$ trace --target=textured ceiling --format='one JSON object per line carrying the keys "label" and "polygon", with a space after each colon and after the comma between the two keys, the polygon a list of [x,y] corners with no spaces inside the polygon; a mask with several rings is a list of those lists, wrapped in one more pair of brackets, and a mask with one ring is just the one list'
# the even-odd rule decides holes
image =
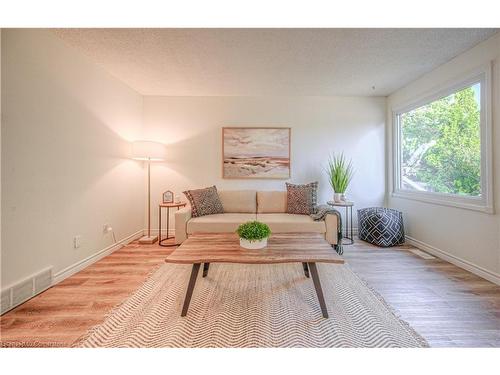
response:
{"label": "textured ceiling", "polygon": [[56,29],[55,33],[69,44],[79,49],[115,76],[144,95],[199,96],[251,96],[274,95],[326,96],[333,95],[387,95],[491,36],[499,30],[491,29]]}

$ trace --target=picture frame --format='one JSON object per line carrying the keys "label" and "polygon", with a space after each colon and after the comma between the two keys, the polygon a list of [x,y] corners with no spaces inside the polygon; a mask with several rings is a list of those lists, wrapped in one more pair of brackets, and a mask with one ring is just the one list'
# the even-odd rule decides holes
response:
{"label": "picture frame", "polygon": [[222,127],[222,177],[225,179],[289,179],[291,175],[291,127]]}
{"label": "picture frame", "polygon": [[163,204],[174,203],[174,194],[172,191],[168,190],[162,193],[162,202]]}

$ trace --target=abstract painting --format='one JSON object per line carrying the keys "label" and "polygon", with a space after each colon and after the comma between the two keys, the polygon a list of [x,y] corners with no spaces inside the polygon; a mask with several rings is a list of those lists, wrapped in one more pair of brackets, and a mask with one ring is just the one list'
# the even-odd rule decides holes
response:
{"label": "abstract painting", "polygon": [[290,142],[291,128],[239,127],[223,127],[222,132],[223,178],[253,178],[286,179],[290,177]]}

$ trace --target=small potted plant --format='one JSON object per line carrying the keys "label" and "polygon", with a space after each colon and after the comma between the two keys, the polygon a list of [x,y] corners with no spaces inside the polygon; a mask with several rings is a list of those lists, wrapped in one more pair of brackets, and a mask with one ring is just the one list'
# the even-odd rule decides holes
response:
{"label": "small potted plant", "polygon": [[328,165],[326,169],[329,178],[329,182],[334,192],[334,202],[341,202],[345,201],[345,192],[352,178],[353,174],[352,160],[347,161],[343,153],[338,156],[334,154],[329,158]]}
{"label": "small potted plant", "polygon": [[261,249],[267,246],[267,240],[271,233],[269,226],[263,223],[256,221],[250,221],[240,225],[236,232],[240,238],[240,246],[246,249]]}

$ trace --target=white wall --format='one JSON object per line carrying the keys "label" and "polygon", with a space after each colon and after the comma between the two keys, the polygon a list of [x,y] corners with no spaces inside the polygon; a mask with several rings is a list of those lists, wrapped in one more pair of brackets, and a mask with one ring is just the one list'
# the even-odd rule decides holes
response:
{"label": "white wall", "polygon": [[499,278],[500,265],[500,153],[498,149],[500,145],[500,33],[496,35],[422,77],[406,87],[394,93],[388,97],[387,108],[388,146],[392,146],[392,108],[413,99],[442,84],[482,65],[493,60],[493,76],[492,80],[493,92],[493,145],[494,193],[495,215],[458,208],[443,206],[416,201],[391,197],[392,177],[391,147],[388,147],[388,193],[387,200],[390,207],[403,211],[405,215],[407,234],[426,245],[436,249],[451,260],[457,261],[463,266],[471,266],[477,271],[483,272],[483,276],[490,276],[490,279]]}
{"label": "white wall", "polygon": [[[129,159],[129,141],[141,136],[142,96],[108,74],[46,30],[3,30],[2,34],[2,169],[2,289],[46,267],[53,266],[56,273],[112,244],[111,236],[102,234],[103,224],[110,223],[114,228],[118,240],[143,228],[144,196],[143,165]],[[80,249],[72,248],[74,235],[82,235],[83,243]]]}
{"label": "white wall", "polygon": [[146,138],[158,140],[167,144],[168,160],[152,167],[152,227],[157,229],[157,204],[161,198],[161,192],[168,189],[181,194],[183,200],[182,190],[205,187],[214,184],[220,189],[240,189],[285,190],[285,180],[224,180],[221,176],[221,127],[226,126],[279,126],[292,128],[291,161],[291,182],[302,183],[319,180],[319,200],[323,203],[333,197],[323,169],[330,153],[344,151],[347,156],[352,158],[356,172],[353,182],[346,195],[357,202],[355,208],[383,205],[385,190],[385,98],[373,97],[153,97],[144,97],[144,133]]}
{"label": "white wall", "polygon": [[[2,116],[3,118],[2,112],[1,99],[0,101],[0,279],[1,281],[2,269],[2,259],[1,261],[2,246],[1,227],[2,229],[1,216],[2,209],[1,200],[2,193],[1,186],[1,152],[2,149],[1,144],[1,132]],[[1,64],[2,58],[1,59],[2,53],[2,42],[1,44],[2,38],[2,30],[0,27],[0,98],[2,89],[1,91],[2,86],[1,82],[2,74]]]}

